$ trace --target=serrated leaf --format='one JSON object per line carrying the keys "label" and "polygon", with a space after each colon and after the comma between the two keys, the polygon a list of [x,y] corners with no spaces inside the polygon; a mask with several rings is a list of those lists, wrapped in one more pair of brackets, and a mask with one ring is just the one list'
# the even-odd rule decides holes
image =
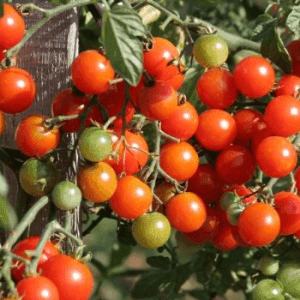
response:
{"label": "serrated leaf", "polygon": [[291,11],[286,20],[286,26],[295,34],[299,37],[300,35],[300,6],[294,6]]}
{"label": "serrated leaf", "polygon": [[140,80],[143,70],[143,48],[142,43],[139,38],[145,35],[146,31],[140,16],[132,10],[122,6],[116,6],[110,10],[106,10],[103,17],[102,36],[107,57],[110,61],[115,71],[119,74],[131,85],[136,86]]}
{"label": "serrated leaf", "polygon": [[255,41],[259,41],[265,37],[271,29],[275,26],[276,22],[276,19],[272,18],[269,14],[262,14],[264,15],[260,15],[256,20],[256,25],[254,29],[253,30],[253,35],[254,33],[253,40]]}
{"label": "serrated leaf", "polygon": [[116,266],[121,265],[125,258],[131,253],[132,247],[130,246],[118,243],[116,243],[113,245],[113,249],[110,256],[110,261],[109,268],[112,268]]}
{"label": "serrated leaf", "polygon": [[165,256],[160,255],[158,256],[154,256],[148,257],[146,261],[151,267],[156,268],[162,269],[166,270],[170,268],[171,264],[171,261],[169,257],[165,257]]}
{"label": "serrated leaf", "polygon": [[4,197],[0,197],[0,229],[3,230],[11,230],[16,226],[18,219],[17,221],[17,216],[15,211],[11,205]]}

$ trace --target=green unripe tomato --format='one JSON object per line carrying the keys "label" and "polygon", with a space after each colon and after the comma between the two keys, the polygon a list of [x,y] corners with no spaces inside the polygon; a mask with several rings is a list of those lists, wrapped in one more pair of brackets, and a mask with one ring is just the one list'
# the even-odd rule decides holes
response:
{"label": "green unripe tomato", "polygon": [[279,268],[279,261],[269,256],[265,256],[260,260],[258,264],[258,268],[264,275],[269,276],[275,275],[278,272]]}
{"label": "green unripe tomato", "polygon": [[240,203],[240,198],[236,193],[232,192],[224,192],[220,199],[220,206],[222,210],[226,211],[232,204],[236,204]]}
{"label": "green unripe tomato", "polygon": [[234,226],[237,226],[238,222],[238,219],[242,212],[243,212],[244,208],[239,205],[240,204],[235,203],[230,205],[226,212],[227,219],[230,224]]}
{"label": "green unripe tomato", "polygon": [[195,42],[193,49],[193,53],[196,60],[200,65],[206,68],[215,68],[221,66],[227,59],[229,50],[226,42],[219,36],[214,34],[208,35],[203,35],[198,38]]}
{"label": "green unripe tomato", "polygon": [[298,262],[291,262],[285,264],[281,266],[278,273],[277,274],[277,279],[282,285],[285,291],[286,292],[292,296],[296,298],[300,298],[300,263]]}
{"label": "green unripe tomato", "polygon": [[171,234],[171,227],[169,222],[167,218],[162,214],[158,212],[154,212],[142,216],[137,219],[133,222],[132,229],[133,236],[137,243],[141,246],[145,248],[157,248],[165,244],[168,240]]}
{"label": "green unripe tomato", "polygon": [[112,149],[112,143],[110,135],[107,131],[97,127],[92,127],[85,130],[81,136],[79,140],[79,150],[83,157],[88,160],[92,162],[98,162],[104,159],[111,153]]}
{"label": "green unripe tomato", "polygon": [[52,191],[52,200],[53,202],[56,206],[57,207],[62,210],[70,210],[76,208],[80,203],[82,199],[82,194],[80,190],[74,183],[67,181],[62,181],[56,185]]}
{"label": "green unripe tomato", "polygon": [[269,279],[265,279],[263,280],[262,280],[257,284],[253,290],[252,295],[252,300],[284,300],[283,289],[281,285],[277,281]]}
{"label": "green unripe tomato", "polygon": [[23,164],[20,170],[19,174],[19,178],[20,184],[23,189],[27,194],[38,197],[48,194],[52,189],[57,182],[58,174],[56,169],[53,164],[49,161],[45,162],[34,158],[30,158]]}

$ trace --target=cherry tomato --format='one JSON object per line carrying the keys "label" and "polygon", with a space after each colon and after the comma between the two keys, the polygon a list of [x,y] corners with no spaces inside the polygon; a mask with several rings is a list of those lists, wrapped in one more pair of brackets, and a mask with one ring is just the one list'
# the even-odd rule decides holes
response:
{"label": "cherry tomato", "polygon": [[278,235],[280,231],[280,218],[278,214],[275,209],[267,204],[263,203],[255,203],[250,205],[243,211],[238,220],[238,230],[241,237],[245,242],[252,246],[256,247],[260,247],[272,243]]}
{"label": "cherry tomato", "polygon": [[246,205],[252,203],[253,203],[257,200],[255,195],[249,196],[250,195],[253,193],[251,189],[248,188],[243,185],[231,185],[224,190],[229,191],[231,191],[237,194],[242,199],[242,203]]}
{"label": "cherry tomato", "polygon": [[275,204],[275,208],[280,218],[281,223],[280,234],[285,235],[295,234],[294,233],[300,230],[300,197],[290,192],[282,191],[274,195]]}
{"label": "cherry tomato", "polygon": [[258,265],[258,269],[266,276],[272,276],[276,274],[278,272],[279,268],[279,261],[270,256],[265,256],[259,261]]}
{"label": "cherry tomato", "polygon": [[164,207],[170,199],[172,199],[176,194],[176,189],[174,185],[170,183],[166,182],[163,182],[155,187],[155,193],[157,197],[161,200],[162,204],[158,202],[154,197],[153,201],[152,206],[153,211],[158,211],[162,213],[163,213],[164,209],[163,210]]}
{"label": "cherry tomato", "polygon": [[80,53],[78,57],[73,61],[71,68],[71,73],[73,84],[81,91],[87,94],[99,94],[103,92],[109,88],[109,81],[113,79],[115,75],[115,73],[109,61],[106,57],[95,50],[88,50]]}
{"label": "cherry tomato", "polygon": [[290,262],[286,263],[281,266],[277,275],[277,279],[282,285],[284,289],[284,291],[293,297],[298,298],[300,297],[300,287],[299,283],[300,277],[299,275],[300,271],[300,266],[299,261],[295,262]]}
{"label": "cherry tomato", "polygon": [[206,203],[217,202],[222,194],[223,193],[224,183],[220,179],[216,173],[213,167],[209,164],[200,164],[195,174],[189,179],[188,184],[188,191],[192,192],[200,196]]}
{"label": "cherry tomato", "polygon": [[222,151],[218,156],[215,164],[216,172],[220,179],[226,183],[233,184],[243,184],[250,180],[253,176],[255,171],[255,161],[253,156],[250,152],[245,146],[239,145],[231,145]]}
{"label": "cherry tomato", "polygon": [[213,245],[217,248],[224,251],[232,250],[238,247],[239,245],[237,241],[235,239],[232,233],[231,228],[225,225],[221,225],[212,241]]}
{"label": "cherry tomato", "polygon": [[236,123],[234,119],[230,114],[225,111],[217,109],[212,109],[205,111],[199,115],[199,122],[198,127],[196,133],[196,137],[199,143],[205,148],[209,150],[215,151],[219,151],[225,148],[231,144],[234,140],[236,136],[237,132]]}
{"label": "cherry tomato", "polygon": [[283,177],[287,175],[296,167],[297,161],[297,155],[296,151],[293,146],[288,140],[283,137],[272,136],[263,140],[259,145],[255,153],[256,160],[259,167],[267,176],[272,177],[279,178]]}
{"label": "cherry tomato", "polygon": [[283,293],[283,289],[281,285],[281,284],[274,280],[270,279],[262,279],[254,288],[252,294],[252,299],[255,300],[265,300],[269,299],[276,300],[284,300],[285,298]]}
{"label": "cherry tomato", "polygon": [[21,121],[18,126],[15,133],[15,140],[18,147],[21,152],[28,156],[34,156],[41,157],[50,151],[56,149],[59,143],[60,139],[60,133],[58,128],[49,129],[45,125],[46,116],[35,114],[28,116]]}
{"label": "cherry tomato", "polygon": [[278,81],[276,91],[275,89],[275,93],[276,97],[284,95],[288,95],[291,96],[296,97],[299,95],[300,87],[300,77],[293,75],[289,74],[285,74],[287,75],[282,76],[280,80]]}
{"label": "cherry tomato", "polygon": [[[52,103],[52,115],[54,116],[63,115],[67,116],[71,115],[80,114],[84,112],[87,108],[91,102],[89,98],[85,96],[76,96],[73,92],[72,94],[72,89],[65,89],[57,95],[54,99]],[[65,121],[63,125],[59,128],[64,131],[69,132],[78,132],[81,123],[81,119],[77,118],[77,119]],[[85,127],[89,127],[93,120],[99,123],[102,123],[102,117],[101,112],[97,106],[94,106],[90,112],[86,120]]]}
{"label": "cherry tomato", "polygon": [[268,137],[273,136],[273,134],[271,130],[267,127],[265,127],[258,130],[256,130],[252,137],[251,144],[251,152],[255,155],[256,155],[256,151],[261,142]]}
{"label": "cherry tomato", "polygon": [[292,74],[298,76],[300,76],[300,57],[299,53],[300,47],[300,40],[295,40],[291,42],[286,47],[291,57],[292,63]]}
{"label": "cherry tomato", "polygon": [[5,115],[1,110],[0,112],[0,136],[3,134],[6,128]]}
{"label": "cherry tomato", "polygon": [[[40,236],[32,236],[22,240],[13,247],[12,252],[17,255],[22,257],[25,258],[31,259],[31,257],[27,257],[25,253],[25,251],[30,250],[35,250],[37,246],[40,239]],[[45,245],[41,256],[38,265],[38,270],[39,272],[41,266],[51,257],[59,254],[59,252],[57,248],[49,241],[45,244]],[[25,269],[25,265],[21,262],[14,259],[13,264],[14,265],[11,269],[12,278],[18,282],[23,279],[23,274]]]}
{"label": "cherry tomato", "polygon": [[269,93],[275,81],[275,72],[273,67],[268,60],[262,57],[258,56],[248,56],[242,60],[236,65],[233,73],[236,86],[239,91],[246,96],[252,98],[259,98]]}
{"label": "cherry tomato", "polygon": [[206,209],[205,205],[203,201],[200,197],[193,193],[189,192],[184,192],[184,193],[177,195],[170,200],[167,204],[166,209],[166,215],[172,226],[179,231],[184,232],[192,232],[198,230],[204,223],[206,219]]}
{"label": "cherry tomato", "polygon": [[196,90],[199,98],[204,104],[210,108],[217,109],[224,109],[230,107],[236,101],[238,96],[238,92],[235,86],[233,75],[229,71],[219,68],[206,71],[199,79],[196,86]]}
{"label": "cherry tomato", "polygon": [[189,179],[196,173],[199,163],[199,158],[197,153],[193,146],[186,142],[179,143],[169,143],[162,146],[160,158],[160,164],[162,169],[169,175],[178,181],[184,181]]}
{"label": "cherry tomato", "polygon": [[148,185],[147,185],[139,179],[133,176],[127,176],[119,179],[118,183],[117,188],[114,194],[111,198],[109,203],[113,211],[121,217],[128,219],[135,219],[139,217],[147,211],[152,201],[151,191]]}
{"label": "cherry tomato", "polygon": [[6,113],[14,114],[22,112],[26,110],[33,104],[36,94],[36,86],[34,80],[30,74],[26,71],[22,69],[14,67],[10,67],[0,71],[0,110]]}
{"label": "cherry tomato", "polygon": [[92,273],[86,265],[74,259],[69,256],[61,254],[63,255],[58,255],[51,258],[42,266],[42,276],[44,276],[51,280],[57,287],[59,294],[59,299],[72,300],[87,300],[90,298],[93,288],[93,284],[94,282]]}
{"label": "cherry tomato", "polygon": [[209,35],[201,35],[195,42],[193,48],[193,53],[196,60],[200,65],[206,68],[215,68],[221,66],[227,59],[229,50],[226,42],[222,38],[215,34],[211,34]]}
{"label": "cherry tomato", "polygon": [[[22,300],[58,300],[60,299],[59,292],[57,287],[52,281],[47,278],[43,276],[38,276],[36,277],[31,277],[25,278],[18,283],[16,287],[18,293],[22,298]],[[56,276],[59,277],[61,276]]]}
{"label": "cherry tomato", "polygon": [[148,119],[153,120],[162,120],[167,118],[177,109],[178,103],[178,98],[177,93],[170,84],[166,83],[162,81],[157,81],[151,86],[144,86],[139,89],[137,97],[137,101],[138,107],[141,113],[145,115]]}
{"label": "cherry tomato", "polygon": [[6,50],[13,47],[21,41],[25,33],[25,24],[24,20],[22,16],[14,7],[7,3],[3,3],[3,15],[0,19],[0,34],[1,38],[0,45],[0,49]]}
{"label": "cherry tomato", "polygon": [[287,137],[296,133],[300,131],[300,102],[296,98],[287,95],[283,95],[275,98],[269,102],[265,110],[265,116],[264,114],[265,121],[270,130],[276,135],[280,136]]}
{"label": "cherry tomato", "polygon": [[100,203],[105,201],[111,198],[115,191],[117,187],[117,177],[115,172],[111,166],[104,162],[100,162],[90,166],[86,166],[82,169],[80,169],[77,175],[77,182],[80,189],[84,198],[88,200],[96,203]]}
{"label": "cherry tomato", "polygon": [[198,125],[198,115],[196,110],[194,106],[188,102],[184,102],[184,104],[179,105],[173,113],[167,118],[162,120],[161,125],[161,129],[168,134],[183,141],[187,140],[192,137],[195,133],[197,129]]}

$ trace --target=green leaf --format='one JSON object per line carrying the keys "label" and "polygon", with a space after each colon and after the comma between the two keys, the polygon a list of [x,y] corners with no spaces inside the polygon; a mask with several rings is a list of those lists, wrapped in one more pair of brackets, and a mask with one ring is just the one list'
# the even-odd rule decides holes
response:
{"label": "green leaf", "polygon": [[159,255],[160,256],[152,256],[147,258],[147,260],[146,260],[149,265],[154,268],[157,268],[166,270],[170,268],[171,264],[170,258],[168,257],[163,256]]}
{"label": "green leaf", "polygon": [[268,14],[259,15],[255,22],[255,27],[253,30],[254,35],[253,38],[254,41],[259,41],[267,35],[270,27],[270,25],[272,29],[272,26],[276,23],[276,19],[275,19],[271,16]]}
{"label": "green leaf", "polygon": [[0,17],[4,16],[3,15],[3,0],[0,0]]}
{"label": "green leaf", "polygon": [[286,20],[286,26],[295,34],[299,37],[300,35],[300,6],[293,6],[292,10],[288,16]]}
{"label": "green leaf", "polygon": [[190,263],[186,263],[186,264],[180,266],[176,268],[176,273],[175,286],[174,288],[176,292],[178,292],[183,284],[186,282],[193,272],[192,267]]}
{"label": "green leaf", "polygon": [[4,197],[0,197],[0,229],[3,230],[11,230],[16,226],[18,219],[17,221],[17,216],[15,211],[11,205]]}
{"label": "green leaf", "polygon": [[146,35],[146,30],[139,15],[132,10],[122,6],[115,6],[113,9],[105,11],[103,18],[102,37],[104,43],[106,54],[116,72],[122,76],[130,85],[136,86],[140,80],[143,70],[143,47],[139,37]]}
{"label": "green leaf", "polygon": [[196,299],[209,300],[210,298],[206,291],[201,289],[197,289],[190,291],[189,294],[190,295],[196,298]]}
{"label": "green leaf", "polygon": [[110,261],[109,268],[112,268],[121,265],[124,259],[131,253],[132,247],[130,246],[118,243],[116,243],[113,245],[113,249],[110,256]]}

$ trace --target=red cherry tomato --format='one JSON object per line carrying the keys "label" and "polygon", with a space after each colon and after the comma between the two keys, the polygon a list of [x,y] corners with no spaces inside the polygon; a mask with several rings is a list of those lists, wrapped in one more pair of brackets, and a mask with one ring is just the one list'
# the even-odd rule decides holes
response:
{"label": "red cherry tomato", "polygon": [[235,138],[237,133],[236,123],[234,119],[230,114],[225,111],[217,109],[211,109],[206,111],[205,111],[199,115],[199,122],[198,127],[196,133],[196,137],[199,143],[205,148],[209,150],[215,151],[219,151],[225,148],[231,144]]}
{"label": "red cherry tomato", "polygon": [[232,228],[225,225],[221,225],[215,236],[212,241],[214,246],[219,249],[225,251],[233,250],[239,246],[238,242],[235,239],[232,233],[231,229]]}
{"label": "red cherry tomato", "polygon": [[94,282],[92,273],[86,265],[74,259],[69,256],[61,254],[63,255],[58,255],[51,258],[42,266],[42,276],[44,276],[51,280],[56,286],[58,290],[59,294],[59,299],[72,300],[87,300],[90,298],[93,288],[93,284]]}
{"label": "red cherry tomato", "polygon": [[300,88],[300,77],[294,75],[288,74],[286,74],[279,80],[277,84],[277,88],[275,91],[275,93],[276,97],[284,95],[288,95],[290,96],[297,97],[298,94],[299,96]]}
{"label": "red cherry tomato", "polygon": [[256,247],[260,247],[271,243],[278,236],[280,229],[280,218],[278,214],[275,209],[267,204],[263,203],[255,203],[250,205],[243,211],[238,220],[238,230],[241,237],[246,243],[252,246]]}
{"label": "red cherry tomato", "polygon": [[44,123],[47,117],[42,115],[30,115],[22,120],[18,126],[15,133],[15,140],[18,147],[21,152],[28,156],[34,156],[41,157],[50,151],[56,149],[59,143],[60,139],[60,133],[58,128],[50,129],[46,127]]}
{"label": "red cherry tomato", "polygon": [[23,18],[21,14],[12,6],[6,3],[3,3],[3,15],[0,19],[0,34],[1,38],[0,43],[0,49],[6,50],[11,48],[17,44],[21,41],[25,33],[25,23]]}
{"label": "red cherry tomato", "polygon": [[259,145],[262,141],[268,137],[273,136],[273,134],[271,130],[267,127],[265,127],[258,130],[256,130],[252,137],[251,144],[251,150],[254,155],[256,155],[256,151]]}
{"label": "red cherry tomato", "polygon": [[109,88],[109,81],[113,79],[115,75],[115,73],[109,61],[106,57],[95,50],[86,50],[88,51],[81,52],[77,58],[73,62],[71,68],[71,73],[73,84],[81,91],[87,94],[98,94],[103,92]]}
{"label": "red cherry tomato", "polygon": [[292,63],[292,73],[297,76],[300,76],[300,57],[299,53],[300,47],[300,40],[295,40],[291,42],[286,47],[291,57]]}
{"label": "red cherry tomato", "polygon": [[246,96],[252,98],[259,98],[269,93],[275,81],[275,72],[273,67],[268,60],[262,57],[258,56],[248,56],[240,61],[235,67],[233,74],[236,86],[239,91]]}
{"label": "red cherry tomato", "polygon": [[[25,252],[25,251],[30,250],[35,250],[37,246],[40,239],[40,236],[33,236],[24,239],[15,245],[12,251],[15,254],[22,257],[27,258]],[[46,243],[39,261],[38,267],[38,271],[39,271],[41,266],[51,257],[59,254],[59,252],[55,245],[49,241]],[[17,266],[12,267],[11,271],[12,275],[12,276],[17,282],[23,279],[23,273],[25,269],[25,265],[19,261],[15,260],[13,263],[14,265],[17,264]]]}
{"label": "red cherry tomato", "polygon": [[227,108],[233,104],[236,100],[238,96],[238,92],[235,85],[233,75],[228,71],[223,69],[217,68],[219,69],[212,69],[205,72],[199,79],[197,83],[196,90],[199,98],[204,104],[210,108],[217,109],[223,109]]}
{"label": "red cherry tomato", "polygon": [[197,153],[193,146],[186,142],[182,142],[180,143],[169,143],[164,145],[161,150],[160,161],[161,168],[169,175],[178,181],[183,181],[187,180],[193,176],[196,172],[199,164],[199,158]]}
{"label": "red cherry tomato", "polygon": [[166,209],[166,215],[172,226],[179,231],[184,232],[192,232],[198,230],[204,223],[206,219],[206,208],[204,203],[202,199],[195,194],[190,192],[186,192],[173,197],[173,198],[167,202]]}
{"label": "red cherry tomato", "polygon": [[36,94],[36,86],[34,80],[30,74],[26,71],[22,69],[14,67],[11,67],[0,71],[0,110],[6,113],[14,114],[22,112],[26,110],[33,104]]}
{"label": "red cherry tomato", "polygon": [[300,230],[300,197],[290,192],[283,191],[275,194],[274,196],[275,204],[275,208],[280,218],[281,223],[280,234],[285,235],[295,234],[294,233]]}
{"label": "red cherry tomato", "polygon": [[197,129],[198,125],[198,115],[196,110],[194,106],[188,102],[184,102],[186,103],[179,105],[173,113],[167,118],[162,120],[161,125],[161,129],[168,134],[183,141],[187,140],[192,137],[195,133]]}
{"label": "red cherry tomato", "polygon": [[222,194],[223,193],[224,183],[220,179],[216,173],[213,167],[209,164],[200,164],[195,174],[189,179],[188,184],[188,191],[192,192],[200,196],[206,203],[217,202]]}
{"label": "red cherry tomato", "polygon": [[245,146],[239,145],[232,145],[221,151],[216,160],[215,166],[217,174],[221,180],[227,183],[232,184],[243,184],[250,180],[253,176],[255,171],[255,161],[253,156],[250,152]]}
{"label": "red cherry tomato", "polygon": [[257,163],[260,168],[267,176],[272,177],[279,178],[283,177],[287,175],[296,167],[297,161],[297,154],[295,149],[293,145],[286,139],[282,137],[272,136],[265,139],[261,142],[256,150],[255,155]]}

